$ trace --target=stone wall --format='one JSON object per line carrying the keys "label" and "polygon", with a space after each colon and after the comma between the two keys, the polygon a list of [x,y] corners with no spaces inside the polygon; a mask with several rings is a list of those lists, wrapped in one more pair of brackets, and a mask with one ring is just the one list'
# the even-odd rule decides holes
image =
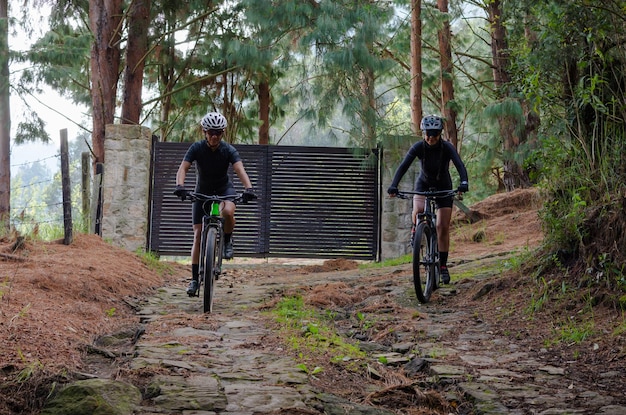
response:
{"label": "stone wall", "polygon": [[115,124],[106,126],[104,175],[103,180],[102,235],[103,239],[110,241],[115,245],[133,251],[139,248],[145,248],[148,228],[150,173],[152,137],[150,129],[135,125],[121,125]]}

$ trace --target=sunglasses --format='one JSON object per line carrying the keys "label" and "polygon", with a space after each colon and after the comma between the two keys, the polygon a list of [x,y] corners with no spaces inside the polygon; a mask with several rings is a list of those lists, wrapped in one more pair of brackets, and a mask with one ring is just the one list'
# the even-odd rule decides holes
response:
{"label": "sunglasses", "polygon": [[207,129],[209,130],[205,130],[205,132],[208,132],[210,136],[219,136],[223,134],[224,132],[224,130],[222,129]]}

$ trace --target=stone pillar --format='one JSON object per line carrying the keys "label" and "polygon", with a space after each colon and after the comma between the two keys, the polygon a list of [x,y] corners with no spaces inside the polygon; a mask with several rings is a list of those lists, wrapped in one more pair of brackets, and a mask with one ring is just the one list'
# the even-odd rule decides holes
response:
{"label": "stone pillar", "polygon": [[[383,195],[382,206],[383,204],[381,227],[382,225],[381,260],[398,257],[406,254],[412,252],[409,242],[411,225],[412,200],[407,200],[395,198],[389,198],[387,194],[387,190],[398,166],[404,157],[405,153],[413,143],[407,143],[406,148],[393,150],[389,149],[384,150],[382,163],[383,175],[382,181]],[[412,190],[419,170],[419,161],[416,160],[400,182],[399,189],[404,190]]]}
{"label": "stone pillar", "polygon": [[152,141],[150,128],[135,125],[119,124],[106,125],[105,141],[104,145],[105,151],[103,186],[102,231],[103,239],[110,241],[115,245],[133,251],[141,248],[145,250],[148,226],[151,150]]}

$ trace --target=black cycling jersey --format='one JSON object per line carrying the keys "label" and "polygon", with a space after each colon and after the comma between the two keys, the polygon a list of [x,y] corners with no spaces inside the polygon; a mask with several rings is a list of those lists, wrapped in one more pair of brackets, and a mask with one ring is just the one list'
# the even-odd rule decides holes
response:
{"label": "black cycling jersey", "polygon": [[216,192],[232,186],[228,173],[228,169],[231,164],[241,161],[241,157],[236,149],[228,143],[221,141],[216,150],[211,150],[205,139],[194,143],[190,146],[185,155],[184,160],[190,163],[196,162],[196,174],[197,178],[195,191],[204,194],[220,194]]}
{"label": "black cycling jersey", "polygon": [[410,148],[401,164],[399,166],[393,179],[391,186],[397,187],[404,174],[407,172],[413,161],[417,158],[421,161],[421,170],[415,184],[415,191],[426,191],[433,188],[437,190],[452,190],[452,182],[449,170],[449,164],[451,160],[459,173],[461,183],[462,181],[468,182],[468,176],[466,168],[454,146],[448,141],[440,139],[437,144],[430,146],[423,140],[416,143]]}

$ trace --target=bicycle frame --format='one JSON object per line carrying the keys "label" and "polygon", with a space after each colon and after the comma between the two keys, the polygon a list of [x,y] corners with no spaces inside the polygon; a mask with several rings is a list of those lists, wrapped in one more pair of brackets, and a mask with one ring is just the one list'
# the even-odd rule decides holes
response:
{"label": "bicycle frame", "polygon": [[221,273],[223,256],[224,234],[224,219],[221,215],[220,207],[222,202],[229,200],[236,203],[242,200],[241,196],[232,195],[224,196],[209,196],[194,192],[189,192],[188,197],[192,202],[201,201],[204,214],[202,220],[202,227],[200,243],[199,281],[198,297],[203,291],[203,306],[205,314],[212,311],[215,281]]}
{"label": "bicycle frame", "polygon": [[[413,199],[413,195],[425,196],[425,202],[424,211],[418,214],[416,219],[415,230],[412,241],[413,249],[413,279],[416,295],[418,299],[421,303],[427,303],[433,291],[437,289],[440,284],[438,238],[436,225],[437,221],[437,208],[436,199],[454,196],[457,192],[454,190],[447,190],[443,191],[405,191],[397,193],[399,198],[406,199]],[[422,272],[423,276],[419,276]]]}
{"label": "bicycle frame", "polygon": [[211,201],[208,213],[203,204],[203,210],[206,212],[203,218],[200,247],[200,255],[199,272],[202,277],[204,274],[204,269],[206,254],[207,237],[209,233],[209,228],[214,228],[218,231],[216,233],[217,238],[216,249],[217,249],[216,266],[214,270],[216,276],[221,274],[224,232],[223,229],[224,220],[220,215],[220,202]]}

